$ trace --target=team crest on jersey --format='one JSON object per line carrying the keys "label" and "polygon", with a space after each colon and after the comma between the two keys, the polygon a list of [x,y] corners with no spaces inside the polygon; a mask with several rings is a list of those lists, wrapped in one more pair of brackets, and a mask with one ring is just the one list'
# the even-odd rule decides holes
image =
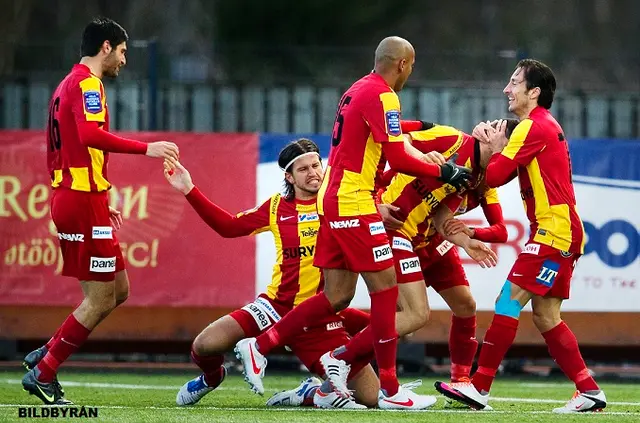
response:
{"label": "team crest on jersey", "polygon": [[385,114],[387,129],[388,134],[394,136],[398,136],[402,134],[400,119],[400,111],[396,110],[388,110]]}
{"label": "team crest on jersey", "polygon": [[102,106],[101,95],[99,91],[86,91],[83,93],[84,99],[84,107],[86,112],[94,114],[100,113],[102,110]]}

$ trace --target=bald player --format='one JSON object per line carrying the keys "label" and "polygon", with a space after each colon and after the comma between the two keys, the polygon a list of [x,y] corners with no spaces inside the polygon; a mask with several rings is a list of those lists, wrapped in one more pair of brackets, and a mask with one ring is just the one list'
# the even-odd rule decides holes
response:
{"label": "bald player", "polygon": [[[298,334],[315,322],[325,319],[348,306],[354,295],[359,273],[363,276],[370,294],[375,357],[378,365],[381,390],[378,404],[380,408],[409,409],[424,409],[434,404],[435,397],[419,395],[399,385],[396,374],[397,333],[395,326],[395,316],[398,291],[392,253],[382,219],[374,201],[374,193],[388,160],[391,169],[417,177],[436,177],[458,188],[470,178],[469,170],[450,161],[438,166],[422,160],[423,154],[403,140],[400,122],[400,103],[396,92],[401,90],[412,71],[415,60],[415,51],[409,42],[399,37],[387,37],[376,48],[374,70],[368,75],[355,82],[343,95],[338,106],[332,137],[332,144],[324,180],[319,192],[317,204],[320,223],[314,265],[322,269],[325,281],[324,290],[300,304],[267,331],[256,338],[241,340],[236,347],[236,353],[243,363],[246,380],[256,392],[262,391],[262,379],[267,362],[264,356],[280,343],[287,344]],[[350,395],[345,381],[336,385],[336,374],[349,374],[348,364],[327,353],[321,359],[326,375],[334,382],[335,390],[346,397]]]}

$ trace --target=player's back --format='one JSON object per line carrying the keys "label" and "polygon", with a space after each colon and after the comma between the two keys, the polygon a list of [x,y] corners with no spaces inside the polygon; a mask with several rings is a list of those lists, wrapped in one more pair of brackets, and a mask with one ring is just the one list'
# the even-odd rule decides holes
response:
{"label": "player's back", "polygon": [[325,208],[330,208],[340,216],[353,216],[377,213],[372,196],[377,179],[386,164],[381,143],[392,141],[402,141],[400,122],[400,107],[397,95],[378,74],[372,73],[355,82],[343,95],[340,101],[333,130],[331,148],[325,178],[318,199],[319,213],[324,214]]}
{"label": "player's back", "polygon": [[523,139],[523,146],[520,150],[520,157],[517,151],[514,157],[519,163],[518,174],[522,197],[531,226],[533,240],[565,251],[576,253],[583,253],[585,239],[583,226],[576,209],[576,201],[572,181],[570,157],[566,138],[561,127],[548,110],[538,107],[532,111],[529,118],[522,121],[515,129],[512,138]]}
{"label": "player's back", "polygon": [[106,172],[108,153],[87,146],[82,143],[80,133],[80,124],[86,122],[96,122],[105,130],[109,129],[108,114],[103,86],[101,80],[91,73],[88,67],[81,65],[75,65],[72,70],[60,83],[54,92],[50,102],[46,136],[48,156],[48,168],[54,188],[63,187],[79,191],[90,192],[106,191],[110,187]]}

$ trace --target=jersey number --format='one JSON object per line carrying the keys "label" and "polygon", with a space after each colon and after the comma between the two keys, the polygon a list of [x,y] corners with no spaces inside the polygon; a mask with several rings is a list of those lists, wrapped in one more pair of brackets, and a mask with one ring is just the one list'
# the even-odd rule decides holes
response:
{"label": "jersey number", "polygon": [[331,142],[334,147],[338,145],[341,141],[344,119],[343,110],[347,107],[351,100],[351,96],[345,96],[339,104],[333,129],[332,138]]}
{"label": "jersey number", "polygon": [[58,121],[55,117],[59,109],[60,101],[60,97],[56,97],[52,103],[49,112],[49,135],[48,133],[49,139],[50,149],[51,151],[60,150],[61,146],[60,130]]}
{"label": "jersey number", "polygon": [[570,182],[573,183],[572,171],[572,167],[571,158],[567,142],[565,137],[563,133],[559,133],[558,136],[559,141],[565,143],[565,147],[567,152],[568,160],[569,174]]}

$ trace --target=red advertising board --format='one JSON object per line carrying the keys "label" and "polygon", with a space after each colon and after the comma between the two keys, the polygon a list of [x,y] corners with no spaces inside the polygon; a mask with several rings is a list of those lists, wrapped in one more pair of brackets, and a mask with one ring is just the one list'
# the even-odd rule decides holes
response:
{"label": "red advertising board", "polygon": [[[249,238],[231,240],[221,238],[202,221],[181,194],[170,187],[163,176],[161,160],[140,156],[112,154],[109,163],[109,177],[113,187],[110,191],[110,204],[123,212],[124,225],[117,233],[125,259],[131,283],[131,293],[126,305],[145,306],[192,306],[237,307],[252,299],[255,293],[255,239]],[[75,305],[83,298],[77,280],[60,276],[62,262],[54,226],[49,216],[49,201],[51,194],[46,166],[46,148],[43,131],[0,131],[0,305]],[[258,136],[253,134],[136,133],[122,135],[146,141],[171,140],[179,145],[182,162],[190,172],[196,185],[210,198],[232,213],[253,207],[256,200],[256,169],[258,157]]]}

